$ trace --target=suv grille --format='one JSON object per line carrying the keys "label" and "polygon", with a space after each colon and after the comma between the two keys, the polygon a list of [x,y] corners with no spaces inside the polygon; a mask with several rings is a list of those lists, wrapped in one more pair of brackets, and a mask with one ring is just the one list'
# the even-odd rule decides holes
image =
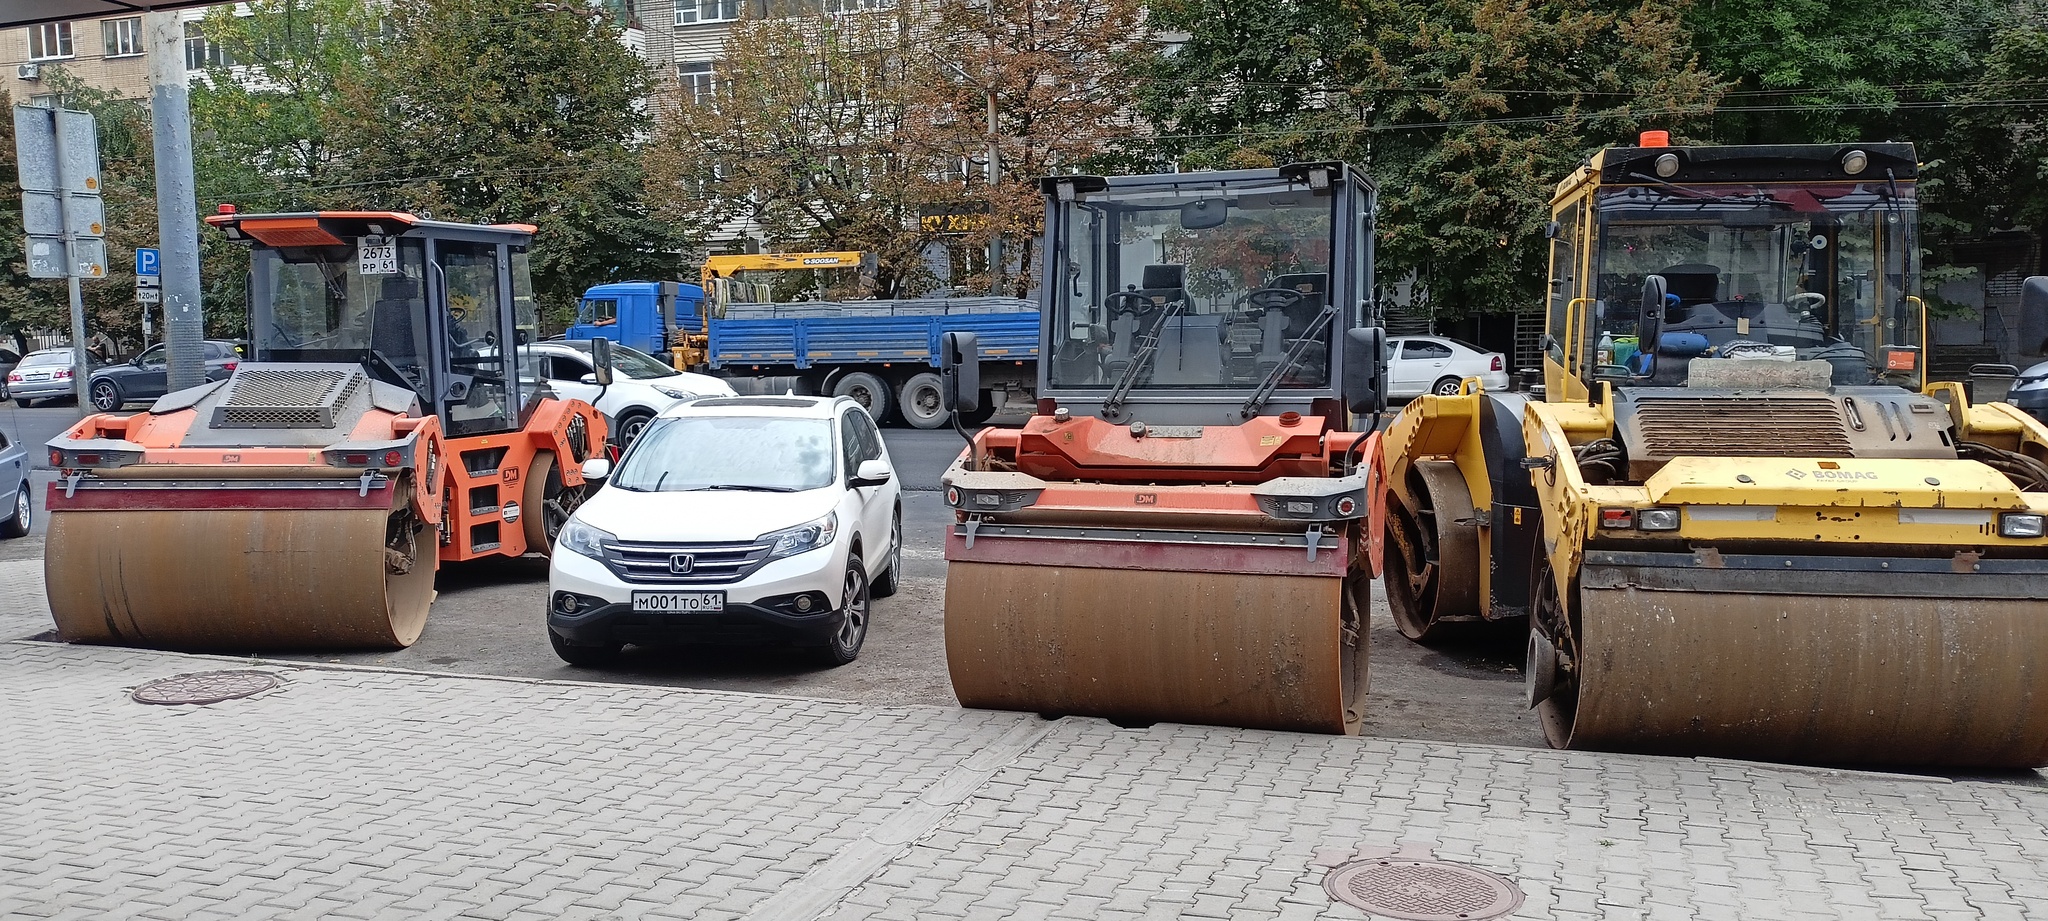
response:
{"label": "suv grille", "polygon": [[[772,543],[677,543],[620,542],[604,544],[604,564],[619,578],[629,583],[705,585],[729,584],[746,578],[766,563]],[[688,557],[687,567],[680,564],[679,557]]]}

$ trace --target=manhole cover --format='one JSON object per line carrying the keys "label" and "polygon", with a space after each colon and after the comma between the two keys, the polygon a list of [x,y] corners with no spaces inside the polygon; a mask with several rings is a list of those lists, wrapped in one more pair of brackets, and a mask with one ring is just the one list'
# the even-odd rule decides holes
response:
{"label": "manhole cover", "polygon": [[138,703],[165,705],[210,704],[249,696],[278,687],[282,682],[273,674],[257,671],[217,671],[177,675],[149,682],[138,687],[131,693],[131,698]]}
{"label": "manhole cover", "polygon": [[1374,915],[1411,921],[1476,921],[1501,917],[1517,910],[1525,896],[1510,880],[1486,871],[1442,861],[1378,859],[1352,862],[1333,869],[1326,879],[1325,890],[1334,898]]}

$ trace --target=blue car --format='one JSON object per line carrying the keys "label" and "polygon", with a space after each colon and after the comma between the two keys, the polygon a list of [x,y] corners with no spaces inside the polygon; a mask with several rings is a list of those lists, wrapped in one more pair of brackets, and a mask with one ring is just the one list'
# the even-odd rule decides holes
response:
{"label": "blue car", "polygon": [[0,520],[0,538],[18,538],[28,535],[32,522],[32,505],[29,481],[29,464],[25,449],[17,439],[0,430],[0,498],[5,500],[0,509],[4,509],[5,518]]}

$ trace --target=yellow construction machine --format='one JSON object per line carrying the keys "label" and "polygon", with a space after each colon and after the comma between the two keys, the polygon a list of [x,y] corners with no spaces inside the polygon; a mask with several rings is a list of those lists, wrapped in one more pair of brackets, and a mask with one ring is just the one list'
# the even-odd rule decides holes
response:
{"label": "yellow construction machine", "polygon": [[[953,689],[965,706],[1338,733],[1357,732],[1364,711],[1371,581],[1375,576],[1376,422],[1384,388],[1383,337],[1370,307],[1373,186],[1340,162],[1273,169],[1126,177],[1061,176],[1047,179],[1038,411],[1022,428],[983,430],[941,480],[956,519],[946,541],[945,643]],[[947,409],[957,418],[976,409],[977,365],[972,333],[948,332],[941,339]]]}
{"label": "yellow construction machine", "polygon": [[1919,295],[1915,151],[1907,144],[1683,147],[1651,132],[1636,146],[1604,150],[1558,185],[1554,199],[1542,395],[1483,392],[1469,379],[1458,396],[1423,396],[1407,406],[1386,434],[1386,586],[1395,621],[1407,637],[1427,643],[1489,621],[1528,625],[1527,692],[1552,746],[1820,762],[2032,767],[2048,760],[2048,428],[2000,399],[2013,371],[2001,365],[1974,386],[1928,382],[1927,309]]}
{"label": "yellow construction machine", "polygon": [[766,302],[772,299],[769,285],[744,282],[739,276],[748,271],[768,271],[852,269],[872,275],[877,263],[874,254],[857,251],[726,254],[707,256],[700,269],[700,281],[704,294],[699,321],[694,332],[679,336],[670,349],[672,365],[678,369],[701,368],[709,361],[709,318],[725,318],[727,305],[738,302]]}

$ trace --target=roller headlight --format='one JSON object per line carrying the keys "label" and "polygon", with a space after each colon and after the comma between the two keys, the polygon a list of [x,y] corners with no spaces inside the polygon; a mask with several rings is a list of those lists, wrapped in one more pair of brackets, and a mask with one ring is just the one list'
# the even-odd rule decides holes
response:
{"label": "roller headlight", "polygon": [[1677,530],[1680,525],[1680,514],[1677,508],[1647,508],[1637,511],[1637,529],[1649,531],[1660,531]]}
{"label": "roller headlight", "polygon": [[806,524],[762,535],[759,542],[772,544],[768,558],[772,560],[791,556],[830,545],[836,537],[838,522],[836,512]]}
{"label": "roller headlight", "polygon": [[612,534],[590,526],[572,518],[560,531],[557,541],[557,546],[592,559],[603,559],[602,544],[606,542],[616,542],[617,538]]}
{"label": "roller headlight", "polygon": [[2044,515],[2035,513],[2007,513],[1999,517],[1999,532],[2002,537],[2026,539],[2043,537],[2048,531],[2048,527],[2044,527]]}

